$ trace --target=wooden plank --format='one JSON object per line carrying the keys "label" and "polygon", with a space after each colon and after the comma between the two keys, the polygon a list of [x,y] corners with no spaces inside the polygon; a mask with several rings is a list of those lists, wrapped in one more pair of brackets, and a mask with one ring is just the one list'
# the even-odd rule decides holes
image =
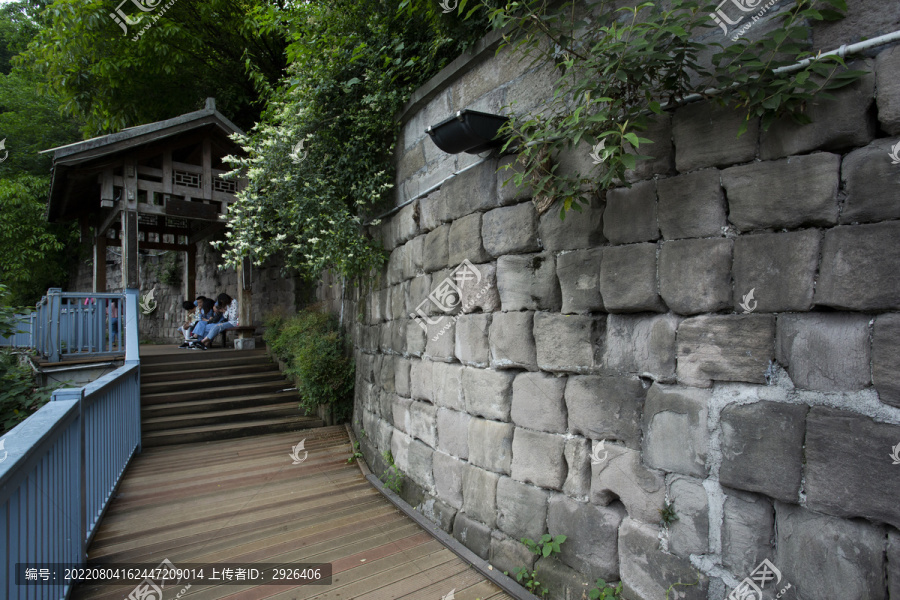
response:
{"label": "wooden plank", "polygon": [[207,220],[216,220],[218,215],[218,209],[214,206],[197,202],[191,202],[172,198],[166,203],[165,210],[165,215]]}

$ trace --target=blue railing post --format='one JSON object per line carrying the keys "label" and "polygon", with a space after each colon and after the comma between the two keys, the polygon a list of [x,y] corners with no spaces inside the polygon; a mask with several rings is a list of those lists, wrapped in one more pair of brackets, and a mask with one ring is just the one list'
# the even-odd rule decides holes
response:
{"label": "blue railing post", "polygon": [[49,337],[47,349],[49,353],[48,360],[51,362],[59,362],[60,358],[60,326],[61,304],[61,296],[62,292],[61,288],[51,288],[48,290],[49,312]]}
{"label": "blue railing post", "polygon": [[79,467],[78,477],[73,479],[78,482],[75,494],[80,500],[79,520],[80,544],[80,559],[85,562],[87,555],[88,528],[86,510],[86,473],[85,438],[85,417],[83,408],[84,388],[69,388],[56,390],[52,393],[51,401],[78,401],[78,456],[76,460]]}
{"label": "blue railing post", "polygon": [[[134,288],[129,288],[125,290],[125,312],[124,316],[125,320],[125,328],[124,332],[126,347],[126,363],[135,362],[139,362],[139,341],[138,300],[139,290]],[[122,316],[122,311],[120,310],[120,319]]]}

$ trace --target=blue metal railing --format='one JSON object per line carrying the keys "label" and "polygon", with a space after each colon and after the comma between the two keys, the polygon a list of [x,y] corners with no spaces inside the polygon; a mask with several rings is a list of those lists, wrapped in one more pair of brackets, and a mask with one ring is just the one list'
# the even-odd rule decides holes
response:
{"label": "blue metal railing", "polygon": [[16,331],[11,337],[4,337],[0,336],[0,347],[19,347],[28,348],[32,347],[32,333],[37,315],[36,311],[31,313],[17,315],[18,320],[14,327]]}
{"label": "blue metal railing", "polygon": [[138,357],[137,290],[126,290],[129,301],[125,306],[126,362],[124,366],[84,387],[55,391],[51,401],[3,437],[0,452],[0,599],[66,599],[72,587],[64,581],[39,586],[15,584],[16,563],[65,563],[80,565],[85,563],[87,547],[132,456],[140,450],[140,366]]}

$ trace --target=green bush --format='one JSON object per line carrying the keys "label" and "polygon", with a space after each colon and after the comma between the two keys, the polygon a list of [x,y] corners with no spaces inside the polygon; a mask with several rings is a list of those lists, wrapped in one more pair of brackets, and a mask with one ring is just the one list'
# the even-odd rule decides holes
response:
{"label": "green bush", "polygon": [[349,418],[352,409],[355,369],[352,361],[344,352],[345,340],[334,317],[321,311],[319,305],[304,309],[290,317],[278,314],[271,315],[265,322],[266,328],[264,339],[275,355],[287,365],[285,373],[296,381],[301,397],[301,408],[311,412],[320,404],[332,405],[335,419],[340,422]]}

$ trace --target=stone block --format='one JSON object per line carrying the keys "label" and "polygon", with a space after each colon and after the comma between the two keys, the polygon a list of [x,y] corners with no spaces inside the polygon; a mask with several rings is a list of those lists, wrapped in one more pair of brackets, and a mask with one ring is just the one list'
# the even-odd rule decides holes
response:
{"label": "stone block", "polygon": [[888,581],[889,597],[896,597],[900,596],[900,534],[890,529],[888,535],[887,558],[887,575]]}
{"label": "stone block", "polygon": [[533,486],[516,481],[508,477],[501,477],[497,486],[497,527],[515,539],[527,538],[534,540],[539,540],[546,530],[547,512],[548,508],[549,492]]}
{"label": "stone block", "polygon": [[256,348],[256,342],[255,338],[235,338],[234,341],[234,346],[235,350],[252,350]]}
{"label": "stone block", "polygon": [[564,393],[566,386],[566,379],[538,372],[517,374],[513,382],[512,393],[511,420],[517,426],[550,433],[566,433],[567,420]]}
{"label": "stone block", "polygon": [[442,530],[452,534],[452,527],[458,510],[446,503],[434,497],[427,497],[427,496],[415,506],[415,510],[424,516]]}
{"label": "stone block", "polygon": [[496,526],[496,491],[500,475],[471,465],[466,465],[463,470],[463,510],[471,517],[480,521],[491,528]]}
{"label": "stone block", "polygon": [[646,467],[641,460],[641,452],[615,444],[608,444],[602,441],[593,443],[591,462],[592,475],[590,501],[595,504],[606,506],[617,501],[622,503],[630,518],[649,523],[657,523],[660,519],[660,511],[663,507],[666,494],[664,473]]}
{"label": "stone block", "polygon": [[607,247],[603,249],[600,271],[600,288],[606,311],[613,313],[644,312],[665,312],[666,308],[660,296],[657,281],[657,243],[642,243],[619,247]]}
{"label": "stone block", "polygon": [[641,145],[636,153],[629,143],[626,147],[628,153],[634,153],[651,157],[648,159],[638,159],[635,169],[625,171],[625,179],[629,181],[648,179],[657,174],[665,175],[675,172],[675,151],[672,141],[672,118],[671,113],[665,112],[659,115],[653,115],[649,120],[646,130],[638,132],[639,137],[649,139],[653,143]]}
{"label": "stone block", "polygon": [[511,474],[513,478],[521,482],[532,483],[537,486],[550,489],[561,490],[566,476],[566,465],[564,456],[565,444],[565,438],[560,435],[532,431],[516,426],[513,440]]}
{"label": "stone block", "polygon": [[439,308],[429,299],[429,295],[432,291],[432,279],[431,275],[421,275],[411,279],[408,283],[408,287],[406,293],[406,312],[408,317],[412,319],[420,319],[427,325],[427,315],[435,314],[439,312]]}
{"label": "stone block", "polygon": [[900,407],[900,315],[894,314],[882,314],[876,318],[874,328],[872,353],[873,381],[881,401],[892,406]]}
{"label": "stone block", "polygon": [[493,472],[509,475],[512,457],[512,444],[514,428],[512,424],[475,418],[469,420],[468,433],[468,457],[469,463]]}
{"label": "stone block", "polygon": [[[391,307],[391,300],[390,296],[391,290],[389,287],[375,292],[373,310],[376,323],[386,321],[390,319]],[[399,250],[395,250],[397,253]]]}
{"label": "stone block", "polygon": [[540,575],[540,581],[544,588],[548,590],[551,598],[562,600],[582,600],[586,597],[586,593],[593,586],[594,582],[589,580],[587,576],[570,567],[555,557],[541,557],[535,562],[534,567]]}
{"label": "stone block", "polygon": [[432,448],[436,448],[437,442],[436,417],[437,408],[433,405],[425,402],[416,401],[412,401],[409,408],[410,421],[409,428],[407,432],[410,436],[420,440]]}
{"label": "stone block", "polygon": [[383,356],[381,363],[381,368],[378,379],[383,389],[388,392],[395,392],[394,372],[395,370],[395,356]]}
{"label": "stone block", "polygon": [[836,308],[865,311],[890,310],[900,310],[900,271],[894,267],[900,263],[900,244],[896,243],[900,236],[900,222],[895,222],[834,228],[825,232],[820,270],[815,299],[816,304]]}
{"label": "stone block", "polygon": [[497,257],[508,254],[514,254],[540,251],[537,235],[537,215],[534,205],[530,202],[524,202],[516,205],[494,209],[484,214],[482,221],[482,229],[481,234],[484,248],[490,256]]}
{"label": "stone block", "polygon": [[676,313],[688,315],[709,312],[716,312],[731,306],[731,293],[732,239],[698,239],[670,241],[663,244],[659,256],[659,282],[660,294],[664,302]]}
{"label": "stone block", "polygon": [[423,262],[425,242],[426,235],[420,235],[407,242],[406,246],[406,251],[403,256],[404,260],[403,265],[403,279],[410,279],[418,275],[423,273]]}
{"label": "stone block", "polygon": [[762,401],[745,405],[729,405],[723,409],[720,417],[722,458],[719,473],[721,485],[762,494],[788,502],[798,502],[801,481],[803,453],[803,441],[808,406]]}
{"label": "stone block", "polygon": [[410,392],[413,399],[417,399],[433,401],[433,378],[432,371],[434,362],[427,360],[412,360],[410,371],[411,388]]}
{"label": "stone block", "polygon": [[393,375],[395,389],[398,395],[405,397],[410,397],[410,371],[411,365],[409,359],[397,357],[394,363],[394,377]]}
{"label": "stone block", "polygon": [[675,162],[678,171],[683,173],[711,166],[723,166],[747,162],[755,157],[760,122],[754,118],[749,124],[747,132],[737,138],[738,131],[745,120],[745,112],[725,107],[721,107],[710,101],[690,103],[676,110],[673,119],[673,135],[676,152]]}
{"label": "stone block", "polygon": [[558,311],[561,306],[561,295],[559,283],[556,276],[555,259],[553,254],[543,254],[512,255],[500,257],[497,262],[497,286],[503,311],[540,310]]}
{"label": "stone block", "polygon": [[433,457],[433,472],[435,492],[439,498],[454,508],[458,509],[462,508],[462,474],[465,463],[442,452],[434,452]]}
{"label": "stone block", "polygon": [[688,585],[676,586],[672,589],[678,592],[680,600],[707,600],[709,583],[708,578],[693,567],[688,559],[676,556],[660,550],[657,527],[626,518],[619,529],[618,548],[621,567],[620,576],[623,583],[623,598],[646,600],[655,600],[664,598],[673,584],[680,582]]}
{"label": "stone block", "polygon": [[465,410],[465,400],[462,387],[462,365],[450,363],[432,363],[432,399],[435,405],[456,410]]}
{"label": "stone block", "polygon": [[391,417],[393,426],[405,433],[409,435],[411,428],[411,421],[410,408],[413,400],[397,397],[391,404],[392,416]]}
{"label": "stone block", "polygon": [[482,225],[482,213],[474,213],[456,220],[450,225],[449,238],[449,266],[454,267],[467,260],[473,263],[481,263],[490,259],[490,255],[485,251],[482,241],[481,233]]}
{"label": "stone block", "polygon": [[658,221],[662,236],[666,239],[694,238],[719,236],[727,225],[724,193],[720,183],[720,172],[715,169],[706,169],[671,178],[662,179],[657,182],[658,204]]}
{"label": "stone block", "polygon": [[881,51],[877,56],[875,62],[878,116],[881,127],[890,135],[900,135],[900,75],[900,50],[895,46]]}
{"label": "stone block", "polygon": [[434,319],[434,324],[429,323],[425,350],[423,358],[428,358],[437,362],[451,362],[455,361],[455,329],[456,321],[454,317],[448,316],[445,316]]}
{"label": "stone block", "polygon": [[863,389],[871,383],[870,366],[869,315],[841,313],[806,313],[780,315],[777,320],[776,337],[776,358],[781,365],[786,366],[794,384],[798,388],[825,391],[847,391]]}
{"label": "stone block", "polygon": [[623,244],[654,241],[660,237],[657,215],[657,200],[656,181],[652,179],[633,184],[630,188],[615,188],[607,191],[606,206],[603,218],[603,233],[611,244]]}
{"label": "stone block", "polygon": [[900,527],[900,513],[897,509],[897,499],[900,492],[900,480],[897,476],[897,466],[891,452],[900,442],[900,425],[875,422],[868,417],[825,407],[814,407],[807,416],[805,488],[808,508],[841,517],[860,517]]}
{"label": "stone block", "polygon": [[[387,273],[386,284],[393,285],[400,283],[403,279],[403,269],[406,258],[405,256],[407,248],[405,244],[394,249],[390,255],[387,266]],[[389,312],[390,302],[389,297],[385,303],[379,302],[379,307],[383,312],[380,313],[383,319],[386,312],[384,307],[387,307],[387,312]]]}
{"label": "stone block", "polygon": [[491,528],[471,518],[465,513],[458,513],[454,521],[453,528],[453,537],[481,558],[486,560],[489,556],[491,545]]}
{"label": "stone block", "polygon": [[710,390],[662,385],[655,382],[648,391],[643,414],[643,459],[649,467],[705,479],[707,472],[707,449],[709,441],[707,429],[708,405],[711,395]]}
{"label": "stone block", "polygon": [[722,535],[722,563],[738,577],[748,576],[765,559],[774,556],[774,534],[775,517],[772,501],[762,496],[725,488],[726,497],[723,510]]}
{"label": "stone block", "polygon": [[419,357],[424,353],[426,344],[426,330],[420,326],[420,321],[416,319],[410,319],[406,321],[406,340],[405,353],[410,356]]}
{"label": "stone block", "polygon": [[561,494],[556,494],[550,499],[547,518],[549,534],[553,536],[566,535],[567,539],[561,547],[559,558],[564,563],[587,576],[591,582],[597,579],[614,580],[618,578],[619,568],[619,559],[617,547],[619,527],[626,513],[621,506],[598,507],[588,503],[578,502]]}
{"label": "stone block", "polygon": [[390,319],[395,320],[408,317],[407,310],[409,290],[409,281],[392,286],[390,296],[391,300],[390,313]]}
{"label": "stone block", "polygon": [[675,373],[675,352],[676,330],[681,319],[674,315],[608,315],[602,364],[607,372],[621,374],[634,374],[657,381],[666,382],[674,381]]}
{"label": "stone block", "polygon": [[677,362],[677,377],[680,383],[701,387],[709,387],[712,381],[742,381],[752,383],[766,383],[765,374],[774,355],[775,316],[757,315],[724,316],[704,316],[694,317],[681,322],[678,328],[676,340]]}
{"label": "stone block", "polygon": [[709,546],[709,503],[706,491],[701,481],[693,478],[677,476],[669,484],[669,497],[678,518],[668,526],[669,532],[669,548],[672,553],[689,558],[690,554],[706,554]]}
{"label": "stone block", "polygon": [[434,483],[433,475],[432,458],[434,453],[433,449],[418,439],[412,439],[408,448],[408,465],[406,472],[413,481],[427,490],[433,489]]}
{"label": "stone block", "polygon": [[875,88],[875,78],[872,61],[862,61],[850,67],[870,72],[847,87],[829,92],[833,97],[829,99],[818,97],[806,102],[805,113],[813,122],[805,125],[798,124],[789,116],[778,119],[768,130],[761,132],[760,149],[760,159],[766,160],[807,153],[816,150],[842,150],[866,145],[874,138],[877,130],[876,123],[871,113]]}
{"label": "stone block", "polygon": [[641,417],[646,391],[639,379],[628,377],[569,376],[565,389],[565,403],[567,411],[569,432],[595,440],[613,440],[621,442],[628,447],[639,449],[641,441]]}
{"label": "stone block", "polygon": [[526,178],[522,186],[517,186],[514,179],[516,174],[524,172],[523,164],[517,160],[517,156],[511,155],[500,158],[498,165],[497,180],[496,184],[499,201],[501,205],[509,205],[521,200],[531,199],[533,191],[531,186]]}
{"label": "stone block", "polygon": [[812,308],[816,272],[822,235],[816,230],[745,235],[734,240],[734,310],[738,312],[752,310],[760,312],[808,311]]}
{"label": "stone block", "polygon": [[400,355],[407,355],[406,348],[407,325],[409,320],[404,318],[405,319],[397,319],[391,322],[390,326],[391,342],[391,352]]}
{"label": "stone block", "polygon": [[839,221],[843,224],[873,222],[900,218],[900,203],[896,199],[896,191],[900,185],[900,171],[890,158],[893,148],[900,142],[900,138],[878,139],[865,147],[854,150],[845,156],[842,163],[841,175],[846,195]]}
{"label": "stone block", "polygon": [[602,340],[605,334],[605,320],[587,316],[571,316],[539,312],[534,315],[534,335],[536,344],[538,365],[543,370],[553,372],[567,372],[588,373],[594,368],[595,358],[601,351]]}
{"label": "stone block", "polygon": [[467,413],[478,416],[503,421],[508,421],[510,412],[512,396],[512,383],[515,373],[465,367],[463,371],[462,381]]}
{"label": "stone block", "polygon": [[566,480],[563,486],[563,492],[568,496],[581,500],[585,500],[589,498],[592,475],[591,470],[591,441],[580,437],[567,437],[564,453],[567,469]]}
{"label": "stone block", "polygon": [[446,268],[450,265],[449,258],[449,237],[451,226],[445,225],[434,229],[425,236],[423,263],[423,269],[425,273],[430,273]]}
{"label": "stone block", "polygon": [[[828,153],[816,153],[810,155],[796,156],[774,161],[758,162],[722,170],[722,181],[727,195],[729,207],[729,220],[741,231],[761,229],[792,229],[803,226],[836,225],[838,212],[837,195],[839,185],[840,155]],[[761,181],[767,182],[764,186],[759,185]]]}
{"label": "stone block", "polygon": [[885,535],[884,528],[861,521],[852,521],[821,515],[796,505],[776,503],[776,558],[773,562],[782,573],[784,580],[800,591],[802,599],[835,598],[864,598],[868,600],[886,600],[886,585],[884,571],[884,557]]}
{"label": "stone block", "polygon": [[498,312],[493,315],[489,338],[490,345],[491,367],[495,369],[520,369],[537,370],[536,346],[533,331],[533,312],[512,312],[506,313]]}
{"label": "stone block", "polygon": [[446,220],[453,221],[477,211],[482,211],[499,206],[497,195],[496,184],[496,160],[488,160],[462,174],[452,177],[441,186],[441,198],[446,206]]}
{"label": "stone block", "polygon": [[472,266],[467,275],[460,276],[463,280],[458,282],[462,295],[462,309],[466,314],[478,311],[485,313],[490,313],[500,309],[501,303],[497,285],[497,263],[485,263]]}
{"label": "stone block", "polygon": [[391,220],[391,234],[396,245],[403,244],[417,236],[419,232],[418,222],[419,210],[419,203],[415,201],[402,208]]}
{"label": "stone block", "polygon": [[398,429],[394,429],[392,437],[390,450],[395,464],[397,468],[404,472],[409,472],[409,447],[412,441],[410,437]]}
{"label": "stone block", "polygon": [[555,252],[595,247],[606,241],[603,235],[601,224],[604,206],[600,199],[592,198],[588,204],[582,206],[582,212],[570,211],[564,219],[560,219],[559,207],[555,205],[539,217],[539,236],[545,251]]}
{"label": "stone block", "polygon": [[598,312],[604,310],[600,287],[600,268],[602,253],[602,248],[591,248],[564,253],[557,256],[556,270],[561,289],[562,305],[561,312],[565,314]]}
{"label": "stone block", "polygon": [[517,540],[495,535],[491,541],[490,563],[494,568],[500,572],[507,572],[512,574],[518,569],[524,566],[529,569],[533,568],[535,561],[537,557],[523,544]]}
{"label": "stone block", "polygon": [[473,314],[461,315],[456,323],[455,354],[459,361],[467,365],[483,368],[490,364],[489,331],[492,319],[492,314]]}
{"label": "stone block", "polygon": [[468,432],[469,424],[472,419],[467,413],[439,407],[436,418],[438,437],[438,449],[447,454],[463,459],[468,459]]}
{"label": "stone block", "polygon": [[423,198],[418,201],[420,213],[419,220],[422,231],[427,232],[435,229],[450,220],[447,206],[442,197],[440,191],[436,191]]}

